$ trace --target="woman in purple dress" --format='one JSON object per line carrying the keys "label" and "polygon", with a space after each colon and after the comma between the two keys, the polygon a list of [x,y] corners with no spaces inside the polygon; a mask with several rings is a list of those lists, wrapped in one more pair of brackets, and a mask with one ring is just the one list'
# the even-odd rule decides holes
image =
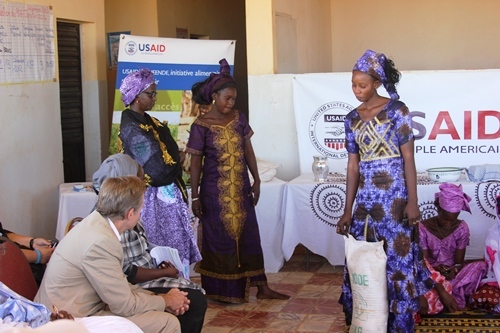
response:
{"label": "woman in purple dress", "polygon": [[[417,197],[416,180],[416,171],[414,159],[414,140],[408,107],[400,101],[395,86],[399,82],[400,76],[392,61],[383,54],[368,49],[354,66],[352,77],[352,91],[361,104],[347,115],[345,120],[346,146],[348,153],[346,205],[343,215],[337,224],[337,233],[345,235],[349,232],[356,240],[362,240],[365,221],[369,215],[369,231],[366,241],[384,240],[387,258],[388,309],[389,308],[388,332],[413,332],[414,327],[413,313],[419,310],[425,314],[427,304],[423,295],[432,287],[433,283],[418,257],[419,250],[418,243],[415,239],[415,225],[420,219]],[[351,324],[353,309],[353,302],[348,271],[345,267],[344,282],[340,301],[343,305],[347,325]],[[377,90],[382,84],[390,95],[390,99],[378,95]],[[353,212],[353,205],[356,198],[356,206]]]}
{"label": "woman in purple dress", "polygon": [[439,299],[441,306],[436,307],[442,309],[442,305],[450,312],[465,308],[468,299],[477,289],[481,280],[485,274],[487,265],[484,261],[477,261],[465,264],[465,254],[470,238],[469,229],[465,221],[459,220],[458,216],[462,210],[470,212],[469,203],[472,199],[463,192],[461,185],[457,186],[450,183],[444,183],[439,186],[440,192],[436,193],[435,207],[437,207],[438,215],[424,221],[420,225],[420,243],[423,250],[424,256],[431,267],[452,284],[451,296],[438,282],[435,289],[426,294],[426,298],[430,301]]}
{"label": "woman in purple dress", "polygon": [[153,74],[149,69],[142,69],[128,75],[122,82],[120,89],[122,100],[128,108],[122,112],[119,136],[119,143],[122,147],[121,152],[129,155],[141,165],[144,171],[144,179],[147,185],[141,217],[150,243],[161,246],[167,246],[177,249],[184,266],[201,260],[201,256],[196,243],[189,216],[186,187],[182,179],[182,164],[183,156],[166,123],[152,117],[146,112],[152,109],[156,101],[157,90]]}
{"label": "woman in purple dress", "polygon": [[[202,95],[202,100],[196,99],[203,105],[211,105],[209,111],[195,120],[192,125],[186,151],[191,154],[192,207],[194,214],[199,218],[202,230],[201,252],[203,259],[195,268],[201,275],[201,281],[207,297],[216,300],[234,303],[248,302],[250,286],[258,286],[257,298],[287,299],[289,297],[269,289],[264,271],[263,253],[261,248],[259,231],[254,206],[258,202],[260,191],[260,180],[255,156],[250,140],[253,133],[244,115],[233,108],[237,94],[236,83],[230,72],[230,68],[226,60],[222,58],[220,73],[212,73],[196,91]],[[250,184],[247,167],[254,177],[254,185]]]}

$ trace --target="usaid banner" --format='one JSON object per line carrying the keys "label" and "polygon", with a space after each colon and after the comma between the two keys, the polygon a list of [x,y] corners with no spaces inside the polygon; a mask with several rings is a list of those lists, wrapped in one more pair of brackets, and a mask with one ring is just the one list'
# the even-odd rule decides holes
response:
{"label": "usaid banner", "polygon": [[[401,100],[409,107],[415,139],[415,156],[417,171],[423,171],[432,167],[467,167],[475,165],[500,163],[500,95],[497,90],[500,85],[500,70],[465,70],[463,71],[422,71],[402,72],[402,79],[397,87]],[[322,155],[328,157],[330,171],[344,173],[347,165],[347,153],[344,143],[345,134],[343,122],[346,114],[360,104],[354,96],[351,87],[351,73],[299,74],[293,77],[293,90],[294,108],[298,137],[301,173],[310,173],[314,155]],[[379,87],[379,95],[388,96],[383,87]]]}
{"label": "usaid banner", "polygon": [[234,64],[235,40],[199,40],[137,36],[121,34],[120,38],[116,81],[112,130],[110,148],[110,154],[116,153],[116,139],[122,112],[125,108],[119,90],[122,80],[130,73],[146,67],[153,72],[157,86],[157,99],[154,108],[147,113],[161,121],[167,121],[173,135],[177,140],[180,148],[184,148],[188,138],[188,130],[192,122],[199,114],[197,106],[191,100],[191,88],[194,83],[205,80],[212,72],[219,72],[219,62],[222,58],[226,58],[233,74]]}

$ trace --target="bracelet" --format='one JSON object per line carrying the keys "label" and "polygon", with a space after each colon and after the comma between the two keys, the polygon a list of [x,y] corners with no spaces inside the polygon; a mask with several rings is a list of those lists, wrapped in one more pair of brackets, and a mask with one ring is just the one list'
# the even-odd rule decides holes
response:
{"label": "bracelet", "polygon": [[33,251],[37,253],[37,259],[35,263],[36,264],[40,264],[42,255],[40,250],[38,249],[37,249]]}
{"label": "bracelet", "polygon": [[34,250],[33,243],[35,239],[36,238],[32,238],[29,242],[29,248],[32,250]]}
{"label": "bracelet", "polygon": [[196,198],[192,198],[192,201],[196,201],[200,199],[198,197]]}

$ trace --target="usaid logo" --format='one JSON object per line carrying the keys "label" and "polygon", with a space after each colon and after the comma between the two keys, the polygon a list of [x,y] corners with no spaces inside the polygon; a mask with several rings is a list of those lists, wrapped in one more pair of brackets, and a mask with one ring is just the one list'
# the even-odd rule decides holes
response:
{"label": "usaid logo", "polygon": [[347,158],[347,152],[345,148],[345,134],[344,123],[345,117],[354,107],[346,103],[336,101],[327,103],[319,107],[314,113],[311,118],[309,126],[309,134],[311,142],[317,151],[323,155],[335,159],[343,159]]}
{"label": "usaid logo", "polygon": [[129,55],[134,55],[137,51],[137,44],[135,42],[131,41],[130,41],[125,44],[125,52]]}

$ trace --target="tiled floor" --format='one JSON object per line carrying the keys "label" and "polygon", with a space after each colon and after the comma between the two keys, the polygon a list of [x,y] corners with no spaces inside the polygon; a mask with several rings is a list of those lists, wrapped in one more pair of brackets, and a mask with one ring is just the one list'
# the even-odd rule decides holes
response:
{"label": "tiled floor", "polygon": [[[249,303],[243,304],[226,304],[210,301],[206,315],[203,333],[253,333],[330,332],[343,332],[344,324],[344,318],[341,307],[338,302],[342,280],[342,267],[333,267],[322,257],[313,254],[309,255],[309,271],[306,270],[306,255],[299,249],[277,274],[267,274],[270,287],[291,296],[290,300],[256,300],[256,288],[251,288],[251,294]],[[199,283],[199,278],[194,277],[194,281]]]}

